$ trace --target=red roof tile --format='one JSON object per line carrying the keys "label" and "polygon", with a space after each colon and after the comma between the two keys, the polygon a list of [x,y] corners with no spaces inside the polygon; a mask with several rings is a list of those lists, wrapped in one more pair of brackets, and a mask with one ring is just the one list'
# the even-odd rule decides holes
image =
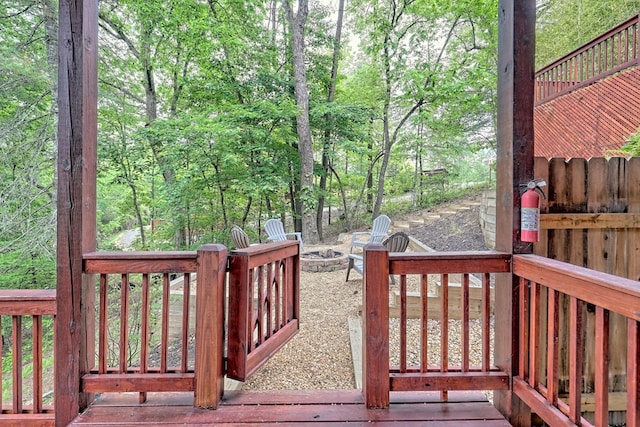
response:
{"label": "red roof tile", "polygon": [[591,85],[559,97],[535,107],[534,114],[535,156],[550,158],[555,157],[571,158],[576,157],[582,158],[601,157],[605,156],[608,150],[617,149],[624,145],[628,137],[637,131],[640,126],[640,66],[624,71]]}

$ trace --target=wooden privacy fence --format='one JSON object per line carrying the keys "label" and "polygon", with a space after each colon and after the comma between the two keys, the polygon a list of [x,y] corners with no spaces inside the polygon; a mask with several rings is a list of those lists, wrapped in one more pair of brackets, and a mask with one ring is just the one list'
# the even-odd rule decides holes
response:
{"label": "wooden privacy fence", "polygon": [[[549,184],[545,189],[547,196],[541,203],[541,240],[534,245],[534,254],[566,262],[574,265],[630,279],[636,281],[640,280],[640,158],[635,157],[628,160],[624,158],[558,159],[535,158],[534,177],[543,179]],[[612,313],[609,323],[612,353],[608,362],[610,392],[620,392],[625,389],[627,364],[625,348],[627,343],[626,329],[627,319]],[[561,294],[559,313],[560,318],[559,333],[561,346],[558,364],[560,393],[568,392],[569,376],[569,348],[570,300]],[[599,366],[592,351],[586,351],[582,358],[583,392],[588,393],[593,390],[596,371]],[[586,306],[584,310],[584,327],[582,332],[586,341],[585,348],[592,348],[596,324],[595,311]],[[612,415],[612,423],[619,424],[624,415],[621,411],[618,418]]]}
{"label": "wooden privacy fence", "polygon": [[588,160],[576,158],[567,161],[555,158],[548,161],[542,158],[535,158],[534,171],[535,177],[545,179],[548,185],[545,189],[548,197],[541,202],[541,228],[548,231],[541,233],[540,242],[534,245],[534,252],[539,255],[635,280],[640,280],[640,158],[634,157],[629,160],[622,158],[592,158]]}

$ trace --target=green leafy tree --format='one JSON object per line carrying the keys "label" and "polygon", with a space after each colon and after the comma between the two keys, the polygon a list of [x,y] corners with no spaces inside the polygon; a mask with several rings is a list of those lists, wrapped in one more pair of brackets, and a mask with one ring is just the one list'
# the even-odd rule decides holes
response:
{"label": "green leafy tree", "polygon": [[459,118],[466,114],[485,116],[486,111],[471,108],[491,103],[490,94],[478,89],[487,83],[488,74],[474,75],[473,68],[488,69],[493,58],[480,52],[494,48],[497,37],[495,14],[497,10],[497,1],[434,2],[424,3],[407,1],[397,2],[380,0],[372,2],[357,1],[352,4],[358,11],[357,25],[372,66],[378,68],[384,94],[379,100],[381,120],[378,132],[379,154],[373,158],[380,161],[375,200],[372,211],[375,218],[380,212],[385,190],[385,180],[393,147],[417,129],[413,120],[421,112],[428,112],[433,122],[447,123],[447,113],[453,106]]}
{"label": "green leafy tree", "polygon": [[29,265],[29,278],[24,278],[23,284],[35,287],[51,286],[51,268],[54,256],[55,224],[55,169],[57,116],[55,107],[57,96],[56,66],[57,62],[57,2],[50,0],[29,1],[7,0],[0,3],[0,53],[3,59],[0,63],[0,156],[2,160],[0,170],[0,275],[10,275]]}
{"label": "green leafy tree", "polygon": [[640,11],[640,1],[636,0],[615,1],[611,0],[547,0],[538,2],[536,38],[536,68],[541,68],[595,38],[607,30],[635,15]]}

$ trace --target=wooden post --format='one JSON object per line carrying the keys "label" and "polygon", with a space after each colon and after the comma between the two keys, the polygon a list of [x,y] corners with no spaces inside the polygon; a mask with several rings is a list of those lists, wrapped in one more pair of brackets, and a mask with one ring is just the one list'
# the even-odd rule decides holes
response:
{"label": "wooden post", "polygon": [[227,256],[227,249],[223,245],[215,244],[203,245],[198,251],[197,283],[196,322],[195,386],[194,406],[204,408],[216,409],[224,391],[224,367],[225,287]]}
{"label": "wooden post", "polygon": [[80,394],[80,379],[93,365],[94,284],[90,277],[83,278],[82,269],[83,252],[96,250],[96,191],[97,115],[97,50],[98,46],[97,27],[98,6],[96,0],[59,1],[59,32],[58,103],[57,224],[57,315],[55,325],[56,346],[55,369],[55,392],[56,426],[67,426],[91,400],[91,394]]}
{"label": "wooden post", "polygon": [[[535,26],[535,0],[499,0],[498,108],[498,141],[496,214],[497,220],[496,249],[513,254],[532,252],[532,244],[520,242],[520,200],[519,185],[527,182],[533,178],[534,155],[533,136]],[[499,274],[496,283],[496,328],[495,359],[496,365],[513,376],[518,374],[518,279],[509,274]],[[513,426],[530,426],[530,410],[511,392],[499,392],[495,393],[495,405],[509,420]]]}
{"label": "wooden post", "polygon": [[362,384],[365,403],[368,408],[388,408],[390,387],[389,372],[389,278],[388,251],[383,245],[366,245],[364,252],[363,307],[363,326],[362,330],[363,338],[363,367]]}

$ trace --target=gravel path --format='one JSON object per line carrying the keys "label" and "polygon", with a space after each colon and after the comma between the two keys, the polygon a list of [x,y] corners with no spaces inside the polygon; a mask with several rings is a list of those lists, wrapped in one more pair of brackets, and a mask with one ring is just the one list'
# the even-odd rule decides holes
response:
{"label": "gravel path", "polygon": [[248,381],[244,385],[243,389],[258,390],[291,389],[355,389],[350,342],[347,318],[358,316],[358,307],[361,303],[361,295],[362,279],[345,281],[345,269],[333,272],[321,273],[301,272],[300,285],[300,332]]}
{"label": "gravel path", "polygon": [[[352,271],[350,282],[345,282],[346,270],[332,272],[314,273],[301,271],[300,307],[301,311],[300,330],[295,337],[242,386],[246,390],[267,390],[284,389],[293,390],[316,389],[351,389],[355,387],[348,323],[348,317],[359,317],[359,307],[362,303],[362,277]],[[432,220],[427,224],[407,231],[410,235],[438,250],[486,250],[478,224],[478,210],[474,208],[442,219]],[[430,331],[430,364],[439,363],[439,322],[429,320],[428,327]],[[451,321],[450,328],[451,364],[459,363],[460,355],[454,351],[457,341],[459,322]],[[416,351],[409,351],[409,357],[417,358],[418,335],[409,331],[409,342]],[[472,336],[477,336],[480,328],[479,322],[471,321]],[[472,338],[472,353],[479,355],[479,343]],[[391,355],[398,345],[391,341]],[[348,250],[348,245],[344,244],[336,250]],[[418,321],[412,321],[415,325],[413,329],[418,330]],[[389,323],[392,329],[397,321],[393,320]]]}

